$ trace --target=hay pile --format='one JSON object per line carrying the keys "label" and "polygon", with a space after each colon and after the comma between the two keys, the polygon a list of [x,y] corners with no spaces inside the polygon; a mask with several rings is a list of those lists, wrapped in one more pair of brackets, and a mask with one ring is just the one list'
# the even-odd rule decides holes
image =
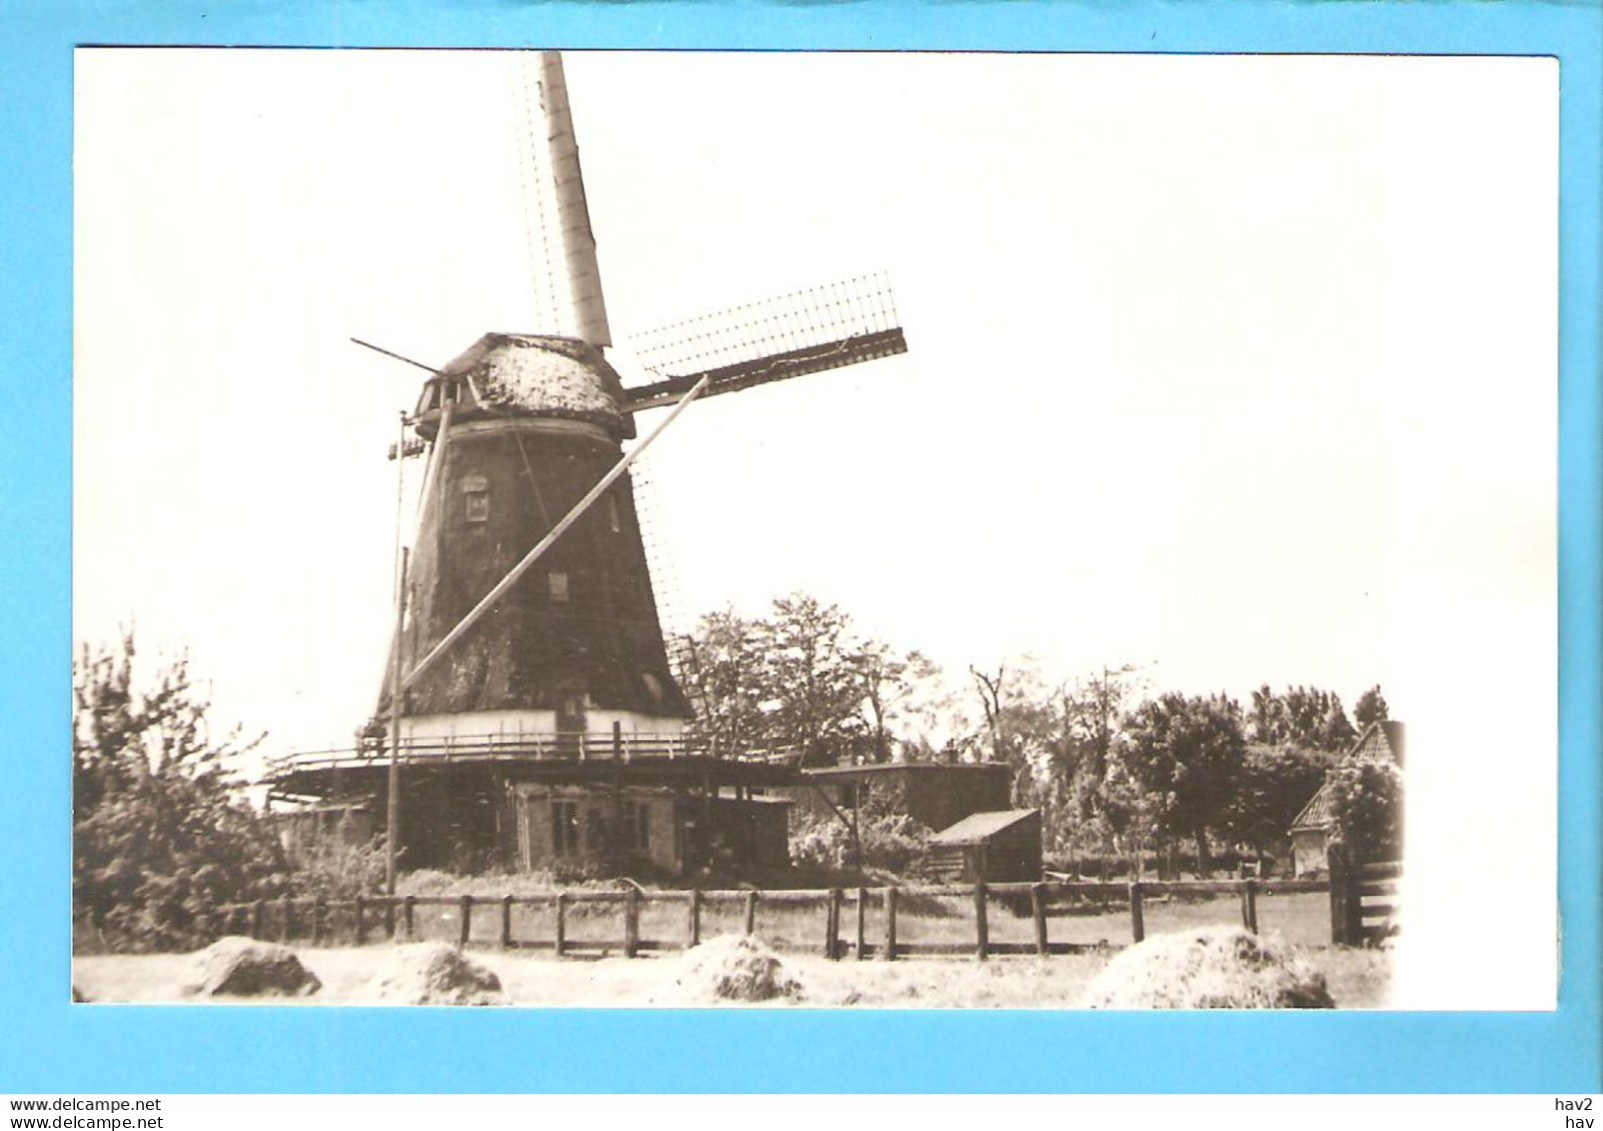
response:
{"label": "hay pile", "polygon": [[304,967],[295,953],[287,947],[243,937],[231,936],[220,939],[195,955],[193,979],[189,987],[189,993],[210,996],[305,996],[316,992],[321,986],[319,979]]}
{"label": "hay pile", "polygon": [[757,939],[744,935],[726,935],[710,939],[686,952],[681,961],[677,984],[691,997],[739,1002],[761,1002],[782,998],[797,1000],[802,996],[802,985],[787,974],[779,960],[769,948]]}
{"label": "hay pile", "polygon": [[1088,986],[1082,1005],[1088,1008],[1129,1009],[1334,1008],[1323,975],[1311,969],[1290,947],[1280,941],[1263,939],[1240,928],[1205,928],[1151,937],[1116,956]]}
{"label": "hay pile", "polygon": [[503,1002],[500,980],[494,972],[444,943],[419,943],[396,947],[391,956],[391,966],[380,982],[380,992],[385,999],[412,1005],[494,1005]]}

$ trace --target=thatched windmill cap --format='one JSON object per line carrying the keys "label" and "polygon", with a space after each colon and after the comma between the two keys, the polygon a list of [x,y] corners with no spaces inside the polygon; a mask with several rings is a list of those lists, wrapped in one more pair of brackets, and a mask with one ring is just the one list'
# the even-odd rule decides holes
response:
{"label": "thatched windmill cap", "polygon": [[[499,415],[513,414],[585,421],[600,425],[620,439],[634,436],[632,417],[621,408],[624,395],[621,379],[596,346],[575,338],[507,333],[488,333],[438,371],[440,385],[452,387],[459,419],[480,412]],[[419,432],[429,438],[437,429],[438,411],[430,411],[425,393],[425,406],[418,416]]]}

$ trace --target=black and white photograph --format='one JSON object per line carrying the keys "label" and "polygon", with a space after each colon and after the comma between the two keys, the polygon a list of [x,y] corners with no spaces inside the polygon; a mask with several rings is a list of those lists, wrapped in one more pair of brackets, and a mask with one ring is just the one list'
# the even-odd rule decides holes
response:
{"label": "black and white photograph", "polygon": [[1556,991],[1558,70],[1551,59],[1351,56],[100,48],[75,51],[73,417],[72,999],[78,1003],[862,1009],[1553,1009]]}

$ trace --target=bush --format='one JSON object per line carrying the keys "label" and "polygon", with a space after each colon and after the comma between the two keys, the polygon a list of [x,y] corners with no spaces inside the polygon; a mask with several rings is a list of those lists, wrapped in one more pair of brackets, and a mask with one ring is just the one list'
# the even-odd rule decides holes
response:
{"label": "bush", "polygon": [[1397,860],[1402,852],[1403,790],[1402,770],[1391,761],[1347,759],[1332,769],[1327,779],[1330,795],[1331,821],[1330,844],[1343,852],[1351,863]]}
{"label": "bush", "polygon": [[331,836],[318,837],[296,853],[292,883],[297,898],[319,897],[332,901],[352,900],[358,895],[372,895],[383,891],[386,877],[386,852],[382,841],[350,843],[337,833]]}
{"label": "bush", "polygon": [[[899,874],[905,872],[925,851],[932,832],[925,826],[906,815],[878,815],[861,819],[859,830],[863,867],[884,869]],[[850,829],[837,818],[805,821],[792,833],[790,851],[792,860],[795,864],[837,871],[851,868],[855,863]]]}
{"label": "bush", "polygon": [[80,941],[119,950],[182,950],[209,941],[214,913],[221,904],[280,896],[288,887],[288,865],[276,833],[261,816],[234,799],[224,766],[254,744],[240,744],[236,731],[219,743],[211,741],[206,726],[207,705],[195,692],[183,657],[160,672],[152,688],[137,687],[133,674],[135,647],[131,634],[123,636],[119,649],[92,654],[87,647],[74,665],[74,712],[72,736],[74,829],[73,884],[75,925],[91,934]]}

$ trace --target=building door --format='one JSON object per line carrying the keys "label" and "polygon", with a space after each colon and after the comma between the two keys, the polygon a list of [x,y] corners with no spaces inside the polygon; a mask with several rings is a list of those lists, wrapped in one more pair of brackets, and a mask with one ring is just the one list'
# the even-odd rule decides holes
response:
{"label": "building door", "polygon": [[560,756],[570,758],[581,758],[584,754],[584,739],[587,723],[584,695],[573,692],[563,694],[556,714],[557,748]]}

